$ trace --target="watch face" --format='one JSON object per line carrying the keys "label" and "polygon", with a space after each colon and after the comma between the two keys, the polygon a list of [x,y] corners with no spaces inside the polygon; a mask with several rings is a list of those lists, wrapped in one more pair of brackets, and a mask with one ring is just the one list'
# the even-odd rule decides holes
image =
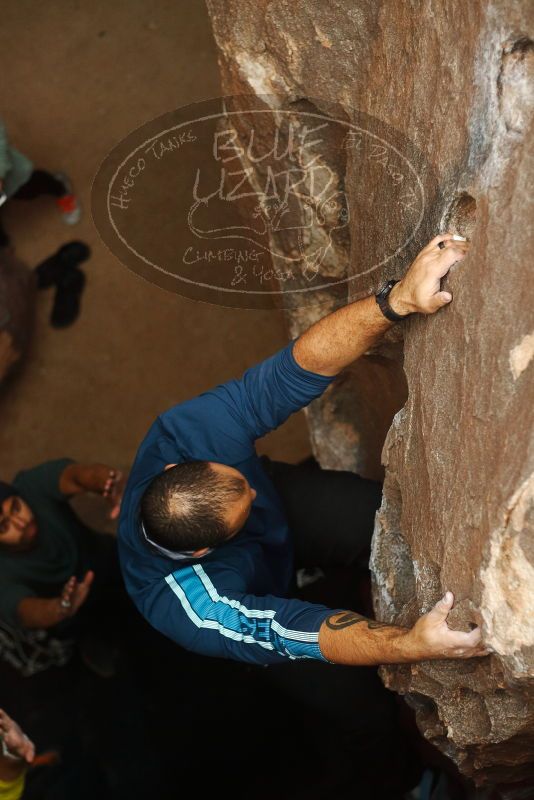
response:
{"label": "watch face", "polygon": [[380,289],[377,295],[380,299],[384,299],[385,298],[392,287],[392,281],[387,281]]}

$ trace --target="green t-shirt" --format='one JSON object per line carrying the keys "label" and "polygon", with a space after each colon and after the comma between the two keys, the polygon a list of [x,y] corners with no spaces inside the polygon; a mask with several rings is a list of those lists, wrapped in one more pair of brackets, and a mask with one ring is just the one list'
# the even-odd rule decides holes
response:
{"label": "green t-shirt", "polygon": [[47,462],[31,469],[18,473],[12,482],[21,498],[27,502],[35,516],[39,531],[31,549],[23,552],[9,552],[7,548],[0,547],[0,619],[13,626],[18,626],[16,611],[19,602],[26,597],[51,597],[58,596],[64,584],[71,576],[79,574],[82,538],[88,530],[80,521],[68,503],[68,497],[61,493],[59,486],[60,475],[73,460],[66,458]]}

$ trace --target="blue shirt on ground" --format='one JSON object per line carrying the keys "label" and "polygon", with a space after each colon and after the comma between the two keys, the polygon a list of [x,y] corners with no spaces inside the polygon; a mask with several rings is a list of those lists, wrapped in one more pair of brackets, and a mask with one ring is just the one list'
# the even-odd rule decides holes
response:
{"label": "blue shirt on ground", "polygon": [[[335,379],[304,370],[293,357],[294,340],[277,353],[244,372],[243,377],[222,384],[161,414],[150,428],[137,453],[123,498],[119,527],[119,551],[126,587],[136,606],[152,626],[188,650],[201,654],[267,665],[289,659],[310,658],[325,660],[318,646],[319,628],[333,609],[287,597],[293,570],[293,542],[278,494],[255,452],[255,441],[283,423],[294,412],[308,405]],[[203,557],[178,562],[157,552],[142,536],[139,517],[139,503],[147,484],[168,465],[193,460],[204,460],[226,464],[240,470],[257,493],[245,525],[238,534]]]}

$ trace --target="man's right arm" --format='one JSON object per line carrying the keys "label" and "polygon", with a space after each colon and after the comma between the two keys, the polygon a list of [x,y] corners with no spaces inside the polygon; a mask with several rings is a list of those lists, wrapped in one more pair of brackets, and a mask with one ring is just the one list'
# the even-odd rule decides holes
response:
{"label": "man's right arm", "polygon": [[368,619],[352,611],[334,613],[324,621],[319,632],[319,646],[324,657],[333,663],[349,665],[377,665],[389,663],[408,663],[433,659],[454,658],[469,658],[488,654],[482,643],[480,629],[476,628],[468,633],[449,629],[446,620],[454,601],[452,593],[448,592],[428,614],[421,617],[411,629],[394,626]]}
{"label": "man's right arm", "polygon": [[231,590],[228,585],[233,576],[213,575],[213,581],[201,564],[194,563],[180,568],[152,586],[138,608],[154,627],[186,649],[199,654],[255,663],[268,664],[303,658],[348,665],[371,665],[421,661],[440,658],[465,658],[487,654],[481,643],[479,629],[466,633],[449,629],[445,621],[454,601],[451,592],[410,629],[393,626],[367,619],[353,612],[333,609],[294,598],[282,598],[269,595],[257,596]]}

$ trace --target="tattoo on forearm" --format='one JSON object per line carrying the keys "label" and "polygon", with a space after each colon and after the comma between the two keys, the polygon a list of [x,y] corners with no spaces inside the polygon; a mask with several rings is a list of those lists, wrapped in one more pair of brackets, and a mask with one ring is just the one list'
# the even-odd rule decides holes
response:
{"label": "tattoo on forearm", "polygon": [[355,612],[345,612],[339,616],[336,614],[331,616],[326,619],[326,626],[333,630],[339,630],[362,622],[367,623],[367,627],[371,630],[389,627],[387,623],[371,620]]}

